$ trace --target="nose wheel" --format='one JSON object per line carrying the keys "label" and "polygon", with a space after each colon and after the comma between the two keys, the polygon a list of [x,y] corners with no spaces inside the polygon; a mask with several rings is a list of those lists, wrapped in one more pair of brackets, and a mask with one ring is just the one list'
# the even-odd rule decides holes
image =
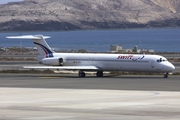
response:
{"label": "nose wheel", "polygon": [[164,78],[168,78],[168,73],[167,71],[164,75]]}

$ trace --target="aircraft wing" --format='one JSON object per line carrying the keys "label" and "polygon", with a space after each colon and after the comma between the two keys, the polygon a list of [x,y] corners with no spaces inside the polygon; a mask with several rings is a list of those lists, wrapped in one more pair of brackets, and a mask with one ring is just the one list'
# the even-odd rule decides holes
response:
{"label": "aircraft wing", "polygon": [[23,66],[23,68],[39,69],[52,69],[67,70],[99,70],[101,69],[95,66]]}

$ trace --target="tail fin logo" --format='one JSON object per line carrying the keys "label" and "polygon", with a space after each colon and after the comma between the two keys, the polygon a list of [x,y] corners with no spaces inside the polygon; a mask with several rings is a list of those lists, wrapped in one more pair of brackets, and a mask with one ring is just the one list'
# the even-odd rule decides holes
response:
{"label": "tail fin logo", "polygon": [[46,58],[50,57],[54,57],[53,54],[53,52],[43,45],[39,43],[34,42],[34,44],[35,44],[41,47],[45,53],[46,54]]}

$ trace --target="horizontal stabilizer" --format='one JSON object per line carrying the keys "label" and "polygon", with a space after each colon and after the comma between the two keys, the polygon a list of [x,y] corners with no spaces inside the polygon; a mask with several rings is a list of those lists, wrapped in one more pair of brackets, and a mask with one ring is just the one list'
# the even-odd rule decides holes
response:
{"label": "horizontal stabilizer", "polygon": [[67,70],[99,70],[99,68],[95,66],[24,66],[23,68],[39,69],[54,69]]}
{"label": "horizontal stabilizer", "polygon": [[25,35],[21,36],[9,36],[5,38],[14,39],[31,39],[38,40],[50,38],[50,36],[36,35]]}

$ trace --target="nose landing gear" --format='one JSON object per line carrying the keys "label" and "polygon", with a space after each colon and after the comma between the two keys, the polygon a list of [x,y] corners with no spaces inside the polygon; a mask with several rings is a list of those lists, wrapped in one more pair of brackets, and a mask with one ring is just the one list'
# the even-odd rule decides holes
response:
{"label": "nose landing gear", "polygon": [[164,78],[168,78],[168,73],[167,71],[164,75]]}

